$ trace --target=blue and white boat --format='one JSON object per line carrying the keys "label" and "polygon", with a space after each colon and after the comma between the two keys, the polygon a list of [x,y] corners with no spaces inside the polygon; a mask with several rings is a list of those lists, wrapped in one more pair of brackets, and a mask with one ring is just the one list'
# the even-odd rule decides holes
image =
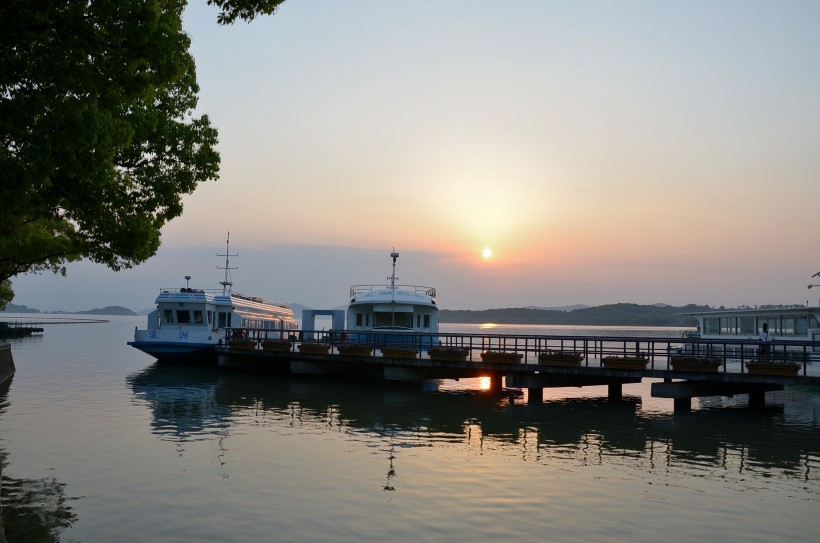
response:
{"label": "blue and white boat", "polygon": [[408,285],[397,285],[396,264],[399,254],[394,250],[390,254],[392,261],[392,272],[386,284],[354,285],[350,287],[350,299],[347,310],[346,328],[351,334],[350,340],[372,344],[376,346],[389,345],[410,345],[420,347],[430,346],[438,340],[432,335],[439,331],[439,311],[436,300],[436,289],[428,286]]}
{"label": "blue and white boat", "polygon": [[186,286],[179,288],[162,288],[156,300],[157,308],[148,315],[146,329],[135,329],[134,340],[127,343],[163,362],[216,363],[216,347],[225,344],[228,330],[241,335],[243,329],[254,329],[253,333],[262,334],[269,339],[286,339],[298,328],[298,324],[289,305],[233,291],[230,275],[230,257],[239,255],[230,254],[228,238],[226,253],[225,259],[225,278],[220,284],[223,289],[200,289],[188,287],[191,276],[186,276]]}

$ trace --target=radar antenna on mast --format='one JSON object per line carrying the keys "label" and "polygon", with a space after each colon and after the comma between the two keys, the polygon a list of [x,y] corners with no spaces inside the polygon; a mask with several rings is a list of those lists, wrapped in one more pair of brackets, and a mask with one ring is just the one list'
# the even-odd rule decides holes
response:
{"label": "radar antenna on mast", "polygon": [[396,252],[394,247],[393,250],[390,254],[393,262],[392,265],[392,274],[388,278],[391,282],[391,289],[395,290],[395,283],[399,278],[395,275],[396,262],[400,254]]}
{"label": "radar antenna on mast", "polygon": [[230,234],[228,231],[228,235],[226,243],[226,254],[221,254],[217,253],[217,256],[224,256],[226,259],[224,268],[217,267],[217,269],[223,269],[225,272],[225,276],[224,281],[220,282],[223,287],[223,296],[230,292],[232,286],[232,282],[230,280],[230,270],[234,269],[238,269],[238,267],[230,267],[229,262],[229,258],[232,256],[238,256],[238,254],[230,254],[229,247]]}
{"label": "radar antenna on mast", "polygon": [[396,262],[400,254],[395,251],[395,247],[394,246],[390,255],[392,259],[392,273],[390,277],[387,278],[390,280],[391,296],[391,326],[395,328],[395,308],[396,304],[395,297],[395,291],[396,287],[395,284],[397,279],[395,271],[396,266]]}

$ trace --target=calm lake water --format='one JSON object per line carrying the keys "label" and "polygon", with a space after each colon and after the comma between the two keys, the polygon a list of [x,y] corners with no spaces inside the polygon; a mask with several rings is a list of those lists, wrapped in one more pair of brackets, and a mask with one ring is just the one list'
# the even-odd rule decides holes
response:
{"label": "calm lake water", "polygon": [[[506,388],[501,395],[482,390],[479,380],[445,381],[421,387],[299,379],[197,368],[157,366],[151,358],[125,344],[145,318],[115,317],[106,323],[48,325],[42,337],[12,341],[17,372],[9,386],[0,389],[0,460],[3,464],[2,512],[10,542],[247,541],[308,542],[408,541],[443,542],[551,541],[570,542],[680,541],[817,542],[820,536],[820,389],[794,388],[768,395],[765,411],[748,411],[745,397],[694,400],[691,414],[673,415],[671,400],[650,398],[648,382],[624,386],[624,401],[608,403],[606,387],[546,389],[542,405],[528,405],[524,393]],[[623,329],[544,327],[496,327],[499,333],[679,335],[677,329]],[[478,327],[449,325],[445,331],[478,331]]]}

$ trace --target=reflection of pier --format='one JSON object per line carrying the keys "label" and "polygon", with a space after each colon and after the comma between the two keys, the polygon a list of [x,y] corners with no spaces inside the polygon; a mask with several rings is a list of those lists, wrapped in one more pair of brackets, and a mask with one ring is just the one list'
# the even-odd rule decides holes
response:
{"label": "reflection of pier", "polygon": [[[228,373],[215,368],[174,367],[157,364],[127,379],[137,396],[149,401],[155,416],[152,433],[165,440],[170,427],[184,434],[229,435],[234,426],[262,421],[270,427],[324,429],[334,432],[363,433],[376,438],[387,460],[387,480],[378,484],[385,490],[401,489],[401,450],[419,446],[456,446],[503,453],[512,449],[525,460],[542,463],[564,460],[584,465],[618,462],[634,470],[655,469],[673,470],[694,464],[719,472],[716,477],[723,478],[726,473],[769,475],[776,470],[808,480],[820,473],[816,406],[809,391],[796,391],[785,398],[786,408],[751,411],[747,409],[708,409],[681,416],[643,413],[641,398],[627,395],[619,402],[609,402],[605,397],[552,400],[534,406],[520,402],[520,394],[485,392],[425,392],[415,387],[399,386],[372,387],[372,383],[343,380],[319,380],[285,376],[262,378],[257,374]],[[181,398],[194,389],[191,405],[180,407]],[[192,424],[192,410],[203,414]]]}
{"label": "reflection of pier", "polygon": [[[504,382],[507,387],[527,389],[531,403],[542,402],[544,388],[596,386],[607,385],[610,399],[621,399],[623,384],[640,382],[644,378],[663,379],[652,385],[652,396],[674,399],[676,411],[689,411],[693,397],[749,395],[750,406],[760,407],[765,404],[765,393],[783,389],[786,384],[819,385],[820,377],[815,352],[820,350],[820,342],[784,342],[773,345],[766,359],[778,368],[794,368],[795,375],[773,375],[750,373],[746,365],[761,361],[753,354],[757,343],[734,340],[705,340],[698,338],[498,335],[437,333],[429,335],[414,333],[408,335],[400,350],[410,351],[409,357],[395,355],[395,345],[381,342],[378,333],[373,334],[365,356],[343,355],[338,347],[346,345],[333,340],[346,334],[313,331],[309,337],[318,337],[328,351],[318,354],[301,352],[295,340],[281,352],[252,349],[217,348],[219,366],[297,374],[363,376],[391,381],[415,381],[487,377],[497,392]],[[573,352],[584,360],[576,366],[555,366],[539,363],[539,353]],[[442,360],[431,358],[421,346],[432,342],[463,351],[466,355],[464,360]],[[488,351],[519,354],[521,363],[490,363],[479,355]],[[611,357],[640,358],[646,361],[633,369],[615,369],[602,362]],[[683,356],[713,361],[715,365],[690,367],[685,371],[673,369],[674,360]],[[390,342],[395,341],[396,334],[392,332]]]}

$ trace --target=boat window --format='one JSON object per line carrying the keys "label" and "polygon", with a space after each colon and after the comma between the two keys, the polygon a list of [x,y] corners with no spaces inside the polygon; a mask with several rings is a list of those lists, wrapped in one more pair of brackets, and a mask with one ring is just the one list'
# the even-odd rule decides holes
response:
{"label": "boat window", "polygon": [[421,315],[417,315],[416,318],[416,328],[421,328]]}
{"label": "boat window", "polygon": [[194,310],[194,323],[197,324],[203,324],[203,315],[201,310]]}
{"label": "boat window", "polygon": [[756,333],[755,326],[754,317],[739,317],[740,325],[740,334],[753,335]]}
{"label": "boat window", "polygon": [[737,333],[737,319],[734,317],[720,317],[720,329],[719,333],[722,335],[733,335]]}
{"label": "boat window", "polygon": [[413,324],[413,314],[409,312],[374,312],[374,327],[394,327],[412,328]]}
{"label": "boat window", "polygon": [[164,319],[165,323],[173,323],[173,311],[171,310],[166,309],[165,311],[164,309]]}
{"label": "boat window", "polygon": [[719,330],[719,320],[716,316],[711,318],[704,318],[703,323],[704,328],[703,333],[708,334],[717,334]]}
{"label": "boat window", "polygon": [[207,322],[209,326],[212,325],[213,321],[213,313],[211,310],[207,310]]}
{"label": "boat window", "polygon": [[808,335],[808,317],[799,317],[794,319],[795,320],[794,327],[794,331],[795,335],[804,336]]}
{"label": "boat window", "polygon": [[361,327],[363,324],[363,314],[361,313],[356,313],[356,325],[357,327]]}
{"label": "boat window", "polygon": [[191,322],[190,316],[190,312],[187,310],[177,310],[176,315],[177,313],[177,322],[180,324],[186,324]]}
{"label": "boat window", "polygon": [[790,318],[784,317],[782,319],[782,323],[781,327],[780,334],[785,335],[795,335],[795,327],[794,318]]}
{"label": "boat window", "polygon": [[426,328],[430,328],[430,315],[424,315],[424,323],[423,327]]}
{"label": "boat window", "polygon": [[368,327],[370,326],[370,315],[371,314],[367,313],[365,315],[365,326]]}
{"label": "boat window", "polygon": [[227,327],[227,319],[226,315],[228,315],[224,312],[219,312],[218,315],[218,326],[219,328],[223,328]]}

